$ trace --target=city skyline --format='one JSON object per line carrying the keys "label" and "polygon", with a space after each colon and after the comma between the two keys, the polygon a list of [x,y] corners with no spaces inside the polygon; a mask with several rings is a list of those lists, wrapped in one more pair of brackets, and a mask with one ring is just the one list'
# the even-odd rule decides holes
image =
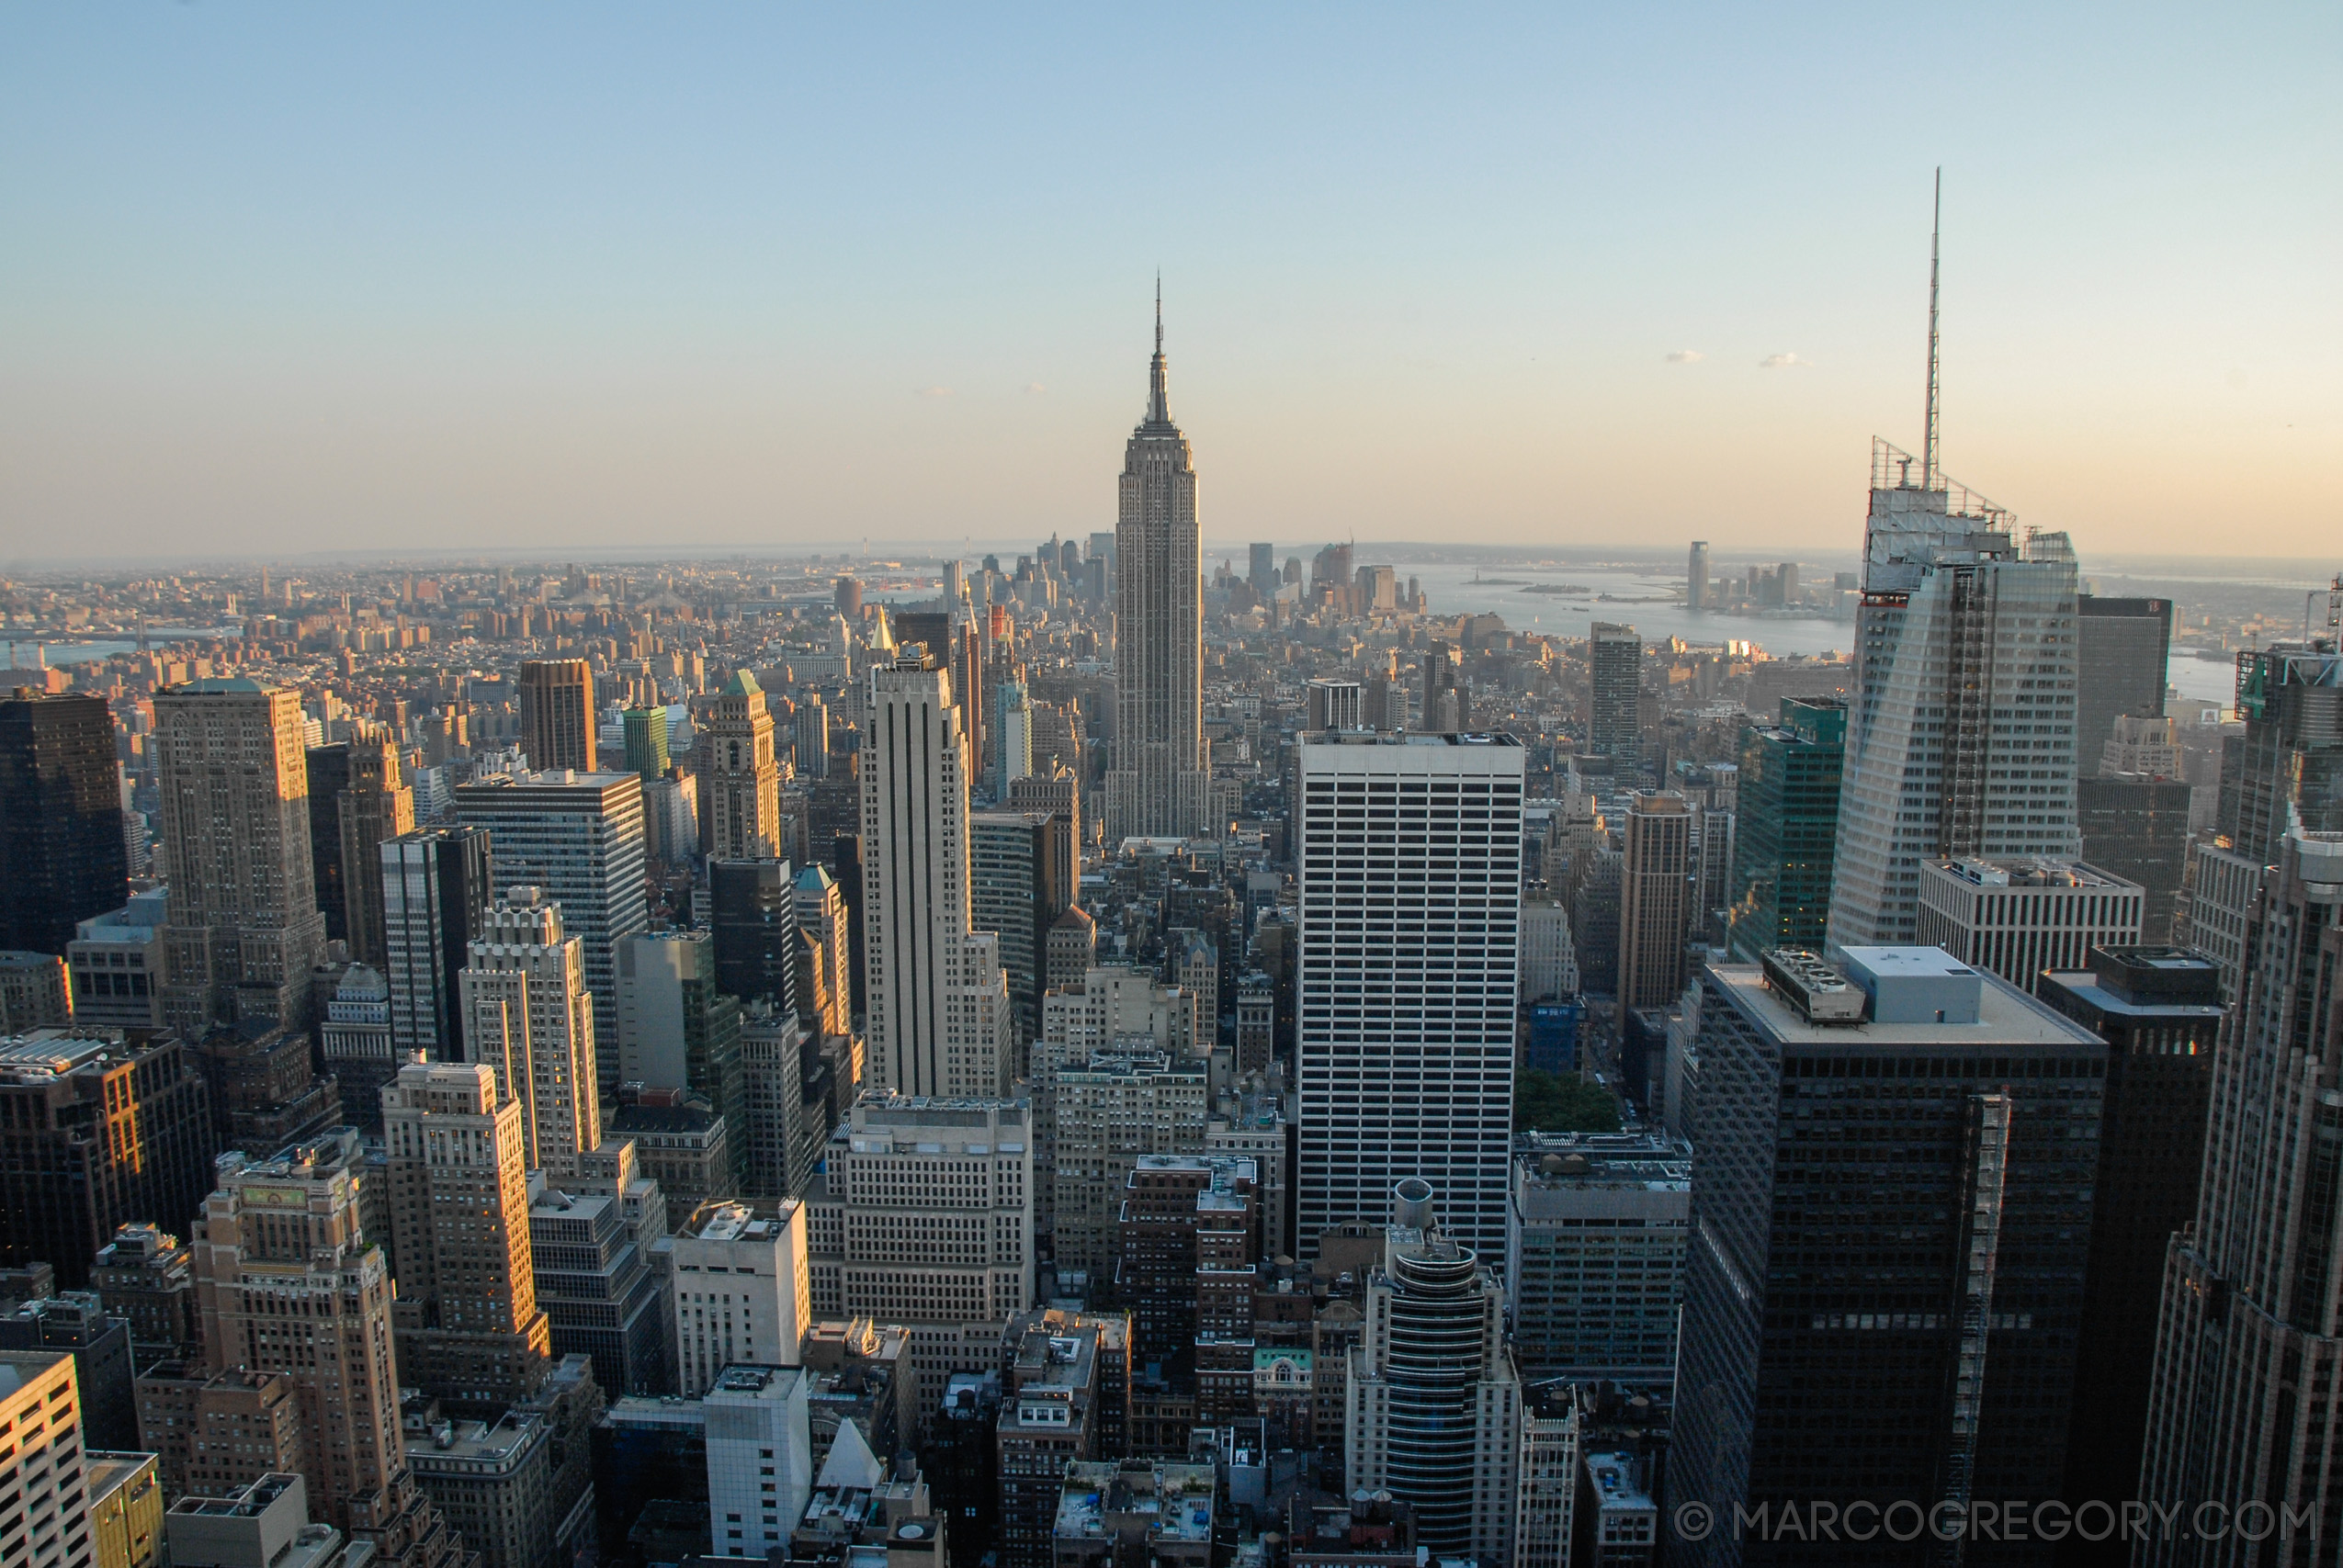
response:
{"label": "city skyline", "polygon": [[[596,12],[472,19],[457,51],[431,18],[25,16],[12,21],[5,180],[40,244],[0,261],[0,322],[21,350],[0,374],[0,559],[74,543],[128,556],[191,539],[261,553],[375,536],[421,547],[613,545],[648,529],[720,546],[1092,531],[1103,524],[1100,451],[1132,415],[1125,366],[1149,276],[1160,265],[1183,338],[1184,402],[1215,481],[1206,507],[1230,538],[1345,534],[1531,544],[1699,535],[1719,547],[1841,545],[1853,535],[1852,467],[1870,435],[1918,446],[1928,169],[1946,167],[1945,466],[1994,476],[2021,517],[2100,547],[2186,551],[2226,524],[2253,526],[2269,553],[2309,552],[2342,404],[2315,352],[2336,312],[2316,270],[2336,240],[2332,208],[2303,203],[2338,111],[2316,93],[2337,23],[2304,6],[2282,23],[2286,51],[2196,17],[2112,38],[2080,16],[2032,18],[2021,47],[2001,17],[1913,18],[1901,39],[1983,97],[1973,118],[1902,130],[1892,73],[1843,58],[1868,31],[1816,16],[1760,38],[1736,19],[1605,18],[1560,39],[1556,22],[1392,18],[1329,37],[1274,17],[1172,46],[1190,89],[1157,110],[1174,224],[1077,220],[1120,175],[1127,138],[1066,139],[1064,117],[1120,112],[1104,96],[1129,42],[1112,20],[1039,36],[818,21],[802,39],[773,19],[720,11],[662,30]],[[1722,482],[1737,497],[1728,518],[1693,497]]]}

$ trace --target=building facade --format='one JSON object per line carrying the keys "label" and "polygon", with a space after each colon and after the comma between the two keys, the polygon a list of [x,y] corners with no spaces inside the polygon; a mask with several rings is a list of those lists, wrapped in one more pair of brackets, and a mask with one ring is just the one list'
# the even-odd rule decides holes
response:
{"label": "building facade", "polygon": [[1494,1257],[1502,1248],[1510,1151],[1524,752],[1507,736],[1306,737],[1301,751],[1297,1256],[1314,1256],[1319,1233],[1339,1224],[1380,1218],[1394,1181],[1420,1176],[1441,1190],[1451,1235]]}
{"label": "building facade", "polygon": [[0,884],[12,891],[0,913],[0,947],[62,955],[79,923],[122,905],[129,869],[113,722],[105,699],[96,695],[35,694],[29,689],[0,697]]}
{"label": "building facade", "polygon": [[546,899],[541,889],[516,885],[486,913],[458,978],[470,1060],[492,1068],[500,1100],[519,1102],[525,1168],[558,1178],[576,1173],[578,1158],[601,1144],[598,1055],[592,999],[585,988],[583,942],[566,932],[560,907]]}
{"label": "building facade", "polygon": [[390,987],[391,1038],[398,1060],[419,1049],[440,1060],[469,1060],[458,976],[470,960],[470,945],[481,931],[494,897],[489,832],[478,825],[416,829],[379,844],[385,956],[382,971]]}
{"label": "building facade", "polygon": [[1752,727],[1744,736],[1741,750],[1731,897],[1730,945],[1737,959],[1752,963],[1759,953],[1776,947],[1820,948],[1826,942],[1839,814],[1848,709],[1841,698],[1783,698],[1778,725]]}
{"label": "building facade", "polygon": [[595,770],[598,727],[590,664],[583,659],[523,660],[517,682],[522,749],[533,769],[544,773],[566,770],[590,773]]}
{"label": "building facade", "polygon": [[791,852],[781,840],[779,792],[782,771],[775,749],[775,726],[764,694],[751,672],[740,671],[697,716],[699,787],[703,824],[703,851],[712,858],[735,859],[787,855]]}

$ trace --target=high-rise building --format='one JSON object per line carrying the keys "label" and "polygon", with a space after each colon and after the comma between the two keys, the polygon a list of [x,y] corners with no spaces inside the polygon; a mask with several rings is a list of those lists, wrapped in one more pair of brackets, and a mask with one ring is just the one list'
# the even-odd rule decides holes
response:
{"label": "high-rise building", "polygon": [[86,1455],[90,1530],[96,1551],[97,1568],[153,1568],[165,1560],[164,1503],[157,1457],[150,1452],[104,1452],[92,1450]]}
{"label": "high-rise building", "polygon": [[131,1339],[128,1324],[108,1313],[96,1293],[85,1291],[72,1291],[27,1302],[0,1318],[0,1350],[64,1350],[72,1355],[81,1400],[80,1414],[85,1441],[92,1450],[135,1450],[139,1442]]}
{"label": "high-rise building", "polygon": [[1619,961],[1616,988],[1621,1018],[1633,1010],[1664,1007],[1683,989],[1691,897],[1693,893],[1691,835],[1692,819],[1686,799],[1675,791],[1637,791],[1631,796],[1625,818],[1620,899]]}
{"label": "high-rise building", "polygon": [[709,922],[716,987],[744,1002],[765,999],[784,1012],[798,1007],[794,980],[799,945],[798,897],[790,863],[783,858],[713,859],[708,863]]}
{"label": "high-rise building", "polygon": [[[2323,982],[2343,961],[2343,832],[2288,829],[2252,908],[2242,990],[2227,1013],[2214,1062],[2195,1224],[2180,1233],[2168,1255],[2138,1496],[2252,1499],[2319,1532],[2343,1509],[2343,1431],[2313,1415],[2331,1391],[2343,1344],[2336,1330],[2343,1272],[2329,1244],[2334,1179],[2324,1128],[2334,1117],[2334,1071],[2343,1024]],[[2150,1540],[2135,1559],[2151,1565],[2241,1562],[2234,1542]]]}
{"label": "high-rise building", "polygon": [[1001,683],[997,690],[992,737],[991,792],[996,800],[1004,799],[1014,781],[1030,775],[1035,769],[1033,705],[1024,681],[1013,681]]}
{"label": "high-rise building", "polygon": [[[585,1191],[578,1181],[532,1187],[529,1223],[537,1300],[548,1318],[552,1355],[560,1358],[580,1353],[591,1358],[595,1382],[617,1396],[662,1393],[668,1385],[665,1292],[627,1215],[626,1198],[617,1193]],[[631,1141],[606,1145],[605,1153],[622,1151],[630,1171],[635,1155]],[[663,1203],[656,1205],[663,1227]]]}
{"label": "high-rise building", "polygon": [[1055,1568],[1057,1530],[1068,1474],[1081,1475],[1098,1454],[1124,1452],[1131,1360],[1127,1318],[1047,1310],[1024,1313],[1010,1323],[995,1347],[1006,1383],[994,1434],[999,1505],[996,1538],[1003,1568]]}
{"label": "high-rise building", "polygon": [[379,1090],[395,1077],[400,1063],[405,1059],[393,1046],[390,987],[380,973],[368,965],[353,964],[343,968],[329,990],[322,976],[315,995],[323,1015],[318,1031],[320,1052],[326,1072],[336,1082],[343,1120],[369,1132],[379,1132]]}
{"label": "high-rise building", "polygon": [[1744,963],[1774,947],[1820,948],[1826,941],[1839,813],[1846,728],[1846,704],[1839,698],[1783,698],[1778,726],[1755,726],[1745,733],[1740,755],[1730,946]]}
{"label": "high-rise building", "polygon": [[276,1023],[255,1020],[232,1028],[217,1026],[204,1033],[193,1055],[206,1079],[216,1146],[255,1155],[314,1137],[344,1122],[339,1083],[334,1077],[316,1075],[310,1036]]}
{"label": "high-rise building", "polygon": [[716,1384],[726,1367],[736,1363],[796,1364],[800,1359],[800,1344],[812,1325],[805,1208],[796,1201],[784,1201],[775,1214],[763,1218],[741,1203],[717,1203],[696,1217],[694,1226],[656,1243],[672,1290],[670,1334],[678,1370],[677,1393],[686,1398],[700,1397]]}
{"label": "high-rise building", "polygon": [[[830,1131],[828,1087],[820,1081],[823,1062],[819,1043],[809,1038],[795,1011],[780,1011],[760,999],[745,1009],[741,1033],[745,1122],[733,1134],[743,1147],[741,1191],[753,1199],[798,1197],[806,1190]],[[809,1062],[815,1080],[809,1090]]]}
{"label": "high-rise building", "polygon": [[1314,1255],[1319,1233],[1338,1224],[1380,1218],[1393,1182],[1412,1176],[1438,1183],[1456,1238],[1494,1257],[1503,1243],[1512,1087],[1524,751],[1511,737],[1329,735],[1305,737],[1301,751],[1297,1241],[1302,1256]]}
{"label": "high-rise building", "polygon": [[710,858],[730,859],[780,856],[789,852],[780,840],[780,764],[775,752],[775,726],[764,694],[752,673],[738,671],[698,718],[697,765],[703,825],[703,850]]}
{"label": "high-rise building", "polygon": [[443,1568],[463,1553],[406,1469],[401,1435],[400,1375],[393,1348],[393,1287],[382,1249],[361,1234],[357,1184],[358,1138],[346,1132],[255,1163],[232,1156],[219,1168],[220,1186],[205,1199],[193,1242],[203,1350],[210,1372],[285,1373],[295,1386],[311,1506],[323,1517],[374,1543],[386,1568]]}
{"label": "high-rise building", "polygon": [[2237,654],[2236,714],[2246,726],[2243,735],[2224,740],[2217,827],[2240,853],[2262,865],[2277,863],[2293,808],[2303,829],[2314,833],[2343,830],[2343,655],[2323,639],[2308,649],[2294,642]]}
{"label": "high-rise building", "polygon": [[625,709],[621,715],[624,764],[648,785],[664,775],[671,765],[667,707],[655,705],[648,707]]}
{"label": "high-rise building", "polygon": [[2094,948],[2084,970],[2053,971],[2041,977],[2041,1000],[2099,1034],[2110,1046],[2082,1317],[2066,1491],[2068,1504],[2137,1496],[2160,1301],[2168,1245],[2196,1216],[2210,1090],[2223,1012],[2218,967],[2201,954],[2168,947]]}
{"label": "high-rise building", "polygon": [[78,923],[122,905],[129,868],[112,721],[104,698],[95,695],[35,695],[28,690],[0,697],[0,885],[10,890],[0,913],[0,949],[24,949],[62,956]]}
{"label": "high-rise building", "polygon": [[2075,822],[2075,561],[2064,534],[2032,535],[2015,543],[2011,514],[1934,470],[1932,446],[1919,482],[1908,473],[1915,458],[1875,441],[1857,643],[1856,690],[1850,711],[1828,931],[1834,947],[1917,941],[1920,862],[1930,858],[2075,857],[2080,848]]}
{"label": "high-rise building", "polygon": [[79,1289],[87,1280],[91,1260],[122,1225],[161,1215],[193,1213],[209,1184],[216,1144],[206,1087],[190,1048],[168,1035],[142,1046],[125,1044],[118,1033],[94,1037],[44,1031],[0,1043],[0,1166],[9,1173],[10,1200],[0,1205],[0,1268],[50,1262],[60,1288]]}
{"label": "high-rise building", "polygon": [[808,1372],[800,1366],[740,1364],[725,1369],[702,1398],[707,1416],[707,1465],[710,1539],[718,1551],[751,1561],[764,1561],[769,1553],[787,1553],[791,1532],[804,1512],[812,1489]]}
{"label": "high-rise building", "polygon": [[1249,560],[1248,581],[1264,601],[1273,599],[1283,583],[1275,558],[1273,544],[1256,542],[1249,545]]}
{"label": "high-rise building", "polygon": [[909,1326],[922,1409],[935,1409],[950,1373],[997,1369],[1002,1333],[1010,1317],[1033,1303],[1035,1164],[1028,1106],[1020,1100],[917,1099],[867,1092],[857,1100],[826,1148],[824,1180],[807,1199],[813,1313],[821,1319],[864,1316]]}
{"label": "high-rise building", "polygon": [[523,1102],[504,1092],[490,1065],[410,1062],[382,1095],[397,1282],[392,1313],[400,1378],[446,1403],[477,1412],[524,1399],[539,1388],[550,1368],[550,1326],[536,1298]]}
{"label": "high-rise building", "polygon": [[2076,735],[2077,772],[2087,775],[2098,771],[2101,748],[2111,738],[2116,719],[2122,715],[2162,715],[2166,695],[2172,615],[2172,601],[2164,598],[2111,597],[2077,593],[2074,626],[2077,671]]}
{"label": "high-rise building", "polygon": [[915,655],[872,671],[870,732],[860,757],[863,811],[861,903],[867,980],[866,1019],[872,1084],[912,1095],[989,1096],[1006,1089],[1014,1034],[997,937],[972,929],[968,833],[969,746],[949,674]]}
{"label": "high-rise building", "polygon": [[1529,1134],[1522,1136],[1514,1157],[1507,1222],[1504,1275],[1518,1359],[1523,1375],[1664,1382],[1672,1377],[1691,1223],[1692,1149],[1682,1138],[1653,1130],[1612,1134]]}
{"label": "high-rise building", "polygon": [[797,1005],[802,1022],[828,1036],[846,1034],[851,1020],[854,923],[849,915],[843,888],[826,868],[811,863],[798,874],[795,892],[796,919],[813,956],[817,982],[823,991],[819,1006],[813,998],[799,996]]}
{"label": "high-rise building", "polygon": [[741,1055],[741,1003],[717,984],[714,939],[707,931],[665,931],[633,935],[620,945],[618,955],[618,1048],[620,1081],[703,1094],[731,1132],[732,1190],[737,1191],[746,1157],[747,1089]]}
{"label": "high-rise building", "polygon": [[1066,838],[1055,818],[1045,811],[972,812],[969,820],[971,920],[975,930],[995,932],[1020,1050],[1037,1037],[1047,931],[1071,903],[1079,868],[1068,865]]}
{"label": "high-rise building", "polygon": [[1202,729],[1202,563],[1194,472],[1188,443],[1169,415],[1160,298],[1148,410],[1126,446],[1126,466],[1120,478],[1115,559],[1116,717],[1107,811],[1109,836],[1180,836],[1201,832],[1207,819],[1210,775]]}
{"label": "high-rise building", "polygon": [[123,907],[80,921],[66,951],[75,1021],[88,1029],[148,1029],[155,1026],[159,985],[163,970],[162,930],[167,919],[168,889],[160,887],[132,897]]}
{"label": "high-rise building", "polygon": [[165,1360],[143,1371],[135,1382],[141,1448],[158,1455],[161,1483],[173,1496],[227,1497],[267,1475],[302,1472],[309,1465],[298,1388],[284,1372],[210,1371],[198,1356]]}
{"label": "high-rise building", "polygon": [[[1771,1508],[1912,1497],[1924,1508],[1995,1498],[2005,1510],[2057,1497],[2062,1487],[2108,1047],[2091,1032],[1933,948],[1855,946],[1836,971],[1811,953],[1775,952],[1759,967],[1711,964],[1702,972],[1698,1007],[1699,1091],[1692,1100],[1696,1240],[1689,1255],[1668,1481],[1671,1495]],[[1671,1540],[1671,1562],[1798,1562],[1811,1560],[1800,1542],[1737,1540],[1721,1529],[1705,1540]],[[1770,1395],[1794,1377],[1828,1414]]]}
{"label": "high-rise building", "polygon": [[597,768],[596,747],[598,729],[591,669],[583,658],[522,661],[517,683],[522,749],[532,768],[543,773],[567,770],[588,774]]}
{"label": "high-rise building", "polygon": [[2021,860],[1929,860],[1920,862],[1919,941],[2004,978],[2020,989],[2032,993],[2043,971],[2080,969],[2093,947],[2138,945],[2144,897],[2138,886],[2079,862]]}
{"label": "high-rise building", "polygon": [[827,707],[821,696],[808,692],[798,697],[793,721],[793,763],[796,776],[805,779],[821,779],[829,776],[830,767]]}
{"label": "high-rise building", "polygon": [[148,1223],[123,1224],[94,1259],[89,1286],[98,1293],[107,1314],[126,1321],[130,1326],[134,1366],[141,1370],[160,1360],[183,1357],[194,1351],[197,1324],[190,1252],[178,1239]]}
{"label": "high-rise building", "polygon": [[311,805],[309,818],[315,903],[326,919],[326,934],[328,941],[346,941],[346,900],[340,824],[339,799],[349,780],[351,746],[347,739],[305,749],[304,771]]}
{"label": "high-rise building", "polygon": [[2137,885],[2142,888],[2141,942],[2156,945],[2169,942],[2180,910],[2187,864],[2192,788],[2179,778],[2105,773],[2079,777],[2076,789],[2082,853],[2096,868]]}
{"label": "high-rise building", "polygon": [[73,1358],[63,1351],[0,1350],[0,1420],[16,1438],[0,1459],[0,1491],[10,1496],[8,1533],[17,1537],[9,1550],[10,1560],[58,1568],[99,1568],[90,1528],[89,1471],[94,1461],[86,1452]]}
{"label": "high-rise building", "polygon": [[1438,1555],[1511,1562],[1522,1391],[1504,1333],[1504,1292],[1473,1250],[1444,1233],[1434,1214],[1434,1191],[1428,1182],[1410,1177],[1393,1187],[1394,1211],[1381,1254],[1367,1280],[1364,1337],[1350,1354],[1344,1450],[1346,1492],[1387,1492],[1414,1509],[1420,1544]]}
{"label": "high-rise building", "polygon": [[1077,894],[1084,840],[1082,825],[1080,773],[1074,763],[1078,754],[1070,754],[1062,761],[1050,761],[1037,750],[1036,772],[1012,783],[1002,803],[1006,809],[1017,812],[1045,811],[1052,815],[1053,859],[1063,866],[1064,897],[1070,903]]}
{"label": "high-rise building", "polygon": [[383,900],[384,977],[388,983],[394,1063],[420,1050],[435,1060],[469,1060],[458,979],[494,899],[489,831],[474,825],[418,829],[384,841],[379,848]]}
{"label": "high-rise building", "polygon": [[0,951],[0,1034],[14,1035],[49,1028],[62,1029],[75,1021],[65,960],[52,953],[24,951]]}
{"label": "high-rise building", "polygon": [[1356,679],[1327,677],[1311,680],[1306,689],[1307,711],[1305,722],[1309,730],[1354,729],[1364,727],[1363,688]]}
{"label": "high-rise building", "polygon": [[1150,1154],[1138,1157],[1126,1176],[1115,1222],[1115,1265],[1112,1279],[1093,1288],[1096,1297],[1110,1297],[1133,1314],[1132,1352],[1138,1364],[1172,1364],[1183,1353],[1197,1353],[1201,1376],[1205,1359],[1198,1337],[1208,1335],[1214,1347],[1243,1345],[1243,1415],[1251,1416],[1254,1271],[1261,1249],[1259,1163],[1243,1156]]}
{"label": "high-rise building", "polygon": [[[459,822],[489,830],[498,883],[534,886],[562,909],[564,930],[582,941],[587,987],[594,1001],[596,1038],[617,1040],[616,950],[619,942],[649,927],[645,884],[645,839],[641,783],[633,773],[556,773],[482,777],[456,789]],[[606,1052],[598,1060],[606,1095],[617,1083],[617,1053]]]}
{"label": "high-rise building", "polygon": [[523,1168],[561,1179],[577,1173],[579,1158],[601,1146],[598,1053],[593,1002],[585,988],[582,942],[566,931],[561,907],[545,898],[540,888],[515,885],[484,917],[458,979],[470,1061],[492,1068],[500,1101],[519,1104]]}
{"label": "high-rise building", "polygon": [[1638,717],[1642,653],[1641,638],[1634,626],[1594,622],[1589,643],[1590,704],[1587,750],[1592,754],[1632,761],[1641,758],[1642,736]]}
{"label": "high-rise building", "polygon": [[217,1021],[278,1020],[298,1030],[309,1025],[311,971],[323,954],[326,922],[315,905],[303,722],[297,692],[243,678],[209,678],[168,688],[156,696],[154,745],[161,806],[163,866],[171,889],[160,1020],[164,1025],[195,1034]]}
{"label": "high-rise building", "polygon": [[350,742],[347,783],[335,802],[311,801],[311,809],[331,809],[338,816],[346,939],[353,960],[380,968],[387,964],[385,886],[379,845],[414,830],[413,792],[402,780],[398,748],[387,738],[368,738]]}
{"label": "high-rise building", "polygon": [[1111,1293],[1115,1261],[1118,1255],[1117,1221],[1132,1170],[1147,1155],[1199,1155],[1204,1149],[1209,1098],[1208,1074],[1203,1059],[1126,1053],[1061,1065],[1054,1074],[1055,1148],[1049,1174],[1054,1255],[1062,1288],[1075,1272],[1088,1280],[1095,1300]]}
{"label": "high-rise building", "polygon": [[1705,540],[1695,540],[1691,543],[1688,558],[1686,605],[1696,610],[1707,607],[1709,601],[1709,547]]}
{"label": "high-rise building", "polygon": [[1044,998],[1048,992],[1081,985],[1085,975],[1096,964],[1096,931],[1094,919],[1078,906],[1070,907],[1055,920],[1044,937]]}

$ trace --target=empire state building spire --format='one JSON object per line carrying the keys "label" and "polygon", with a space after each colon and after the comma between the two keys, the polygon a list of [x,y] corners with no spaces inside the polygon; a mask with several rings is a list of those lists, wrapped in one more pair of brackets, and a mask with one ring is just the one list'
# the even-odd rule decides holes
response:
{"label": "empire state building spire", "polygon": [[1166,389],[1166,364],[1163,350],[1163,332],[1160,279],[1159,273],[1156,293],[1155,347],[1150,367],[1150,395],[1146,424],[1152,427],[1171,426]]}

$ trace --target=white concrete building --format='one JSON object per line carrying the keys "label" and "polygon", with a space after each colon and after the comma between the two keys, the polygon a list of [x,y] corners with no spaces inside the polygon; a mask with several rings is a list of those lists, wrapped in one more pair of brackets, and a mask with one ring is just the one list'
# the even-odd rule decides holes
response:
{"label": "white concrete building", "polygon": [[1918,942],[1941,947],[1964,962],[1996,974],[2031,995],[2043,969],[2083,970],[2091,946],[2138,944],[2146,894],[2139,884],[2080,863],[2026,859],[1997,862],[1964,858],[1920,862]]}
{"label": "white concrete building", "polygon": [[710,1536],[717,1552],[730,1557],[761,1561],[769,1550],[785,1547],[810,1496],[812,1475],[808,1376],[799,1367],[764,1364],[725,1367],[701,1399],[706,1420]]}
{"label": "white concrete building", "polygon": [[728,1365],[743,1361],[772,1365],[797,1363],[804,1335],[812,1323],[806,1213],[803,1204],[785,1201],[775,1218],[759,1218],[744,1204],[714,1204],[696,1216],[697,1227],[657,1242],[672,1280],[671,1333],[678,1373],[677,1393],[696,1397],[713,1387]]}
{"label": "white concrete building", "polygon": [[1297,1255],[1314,1256],[1318,1235],[1337,1224],[1380,1221],[1395,1181],[1418,1176],[1439,1188],[1453,1235],[1493,1257],[1502,1248],[1511,1128],[1525,753],[1511,737],[1436,734],[1388,737],[1354,733],[1305,736],[1300,752]]}
{"label": "white concrete building", "polygon": [[1013,1054],[1013,1027],[995,935],[972,931],[968,827],[971,748],[948,671],[918,655],[871,671],[869,730],[861,761],[868,1068],[871,1086],[915,1096],[987,1097],[1005,1091]]}

